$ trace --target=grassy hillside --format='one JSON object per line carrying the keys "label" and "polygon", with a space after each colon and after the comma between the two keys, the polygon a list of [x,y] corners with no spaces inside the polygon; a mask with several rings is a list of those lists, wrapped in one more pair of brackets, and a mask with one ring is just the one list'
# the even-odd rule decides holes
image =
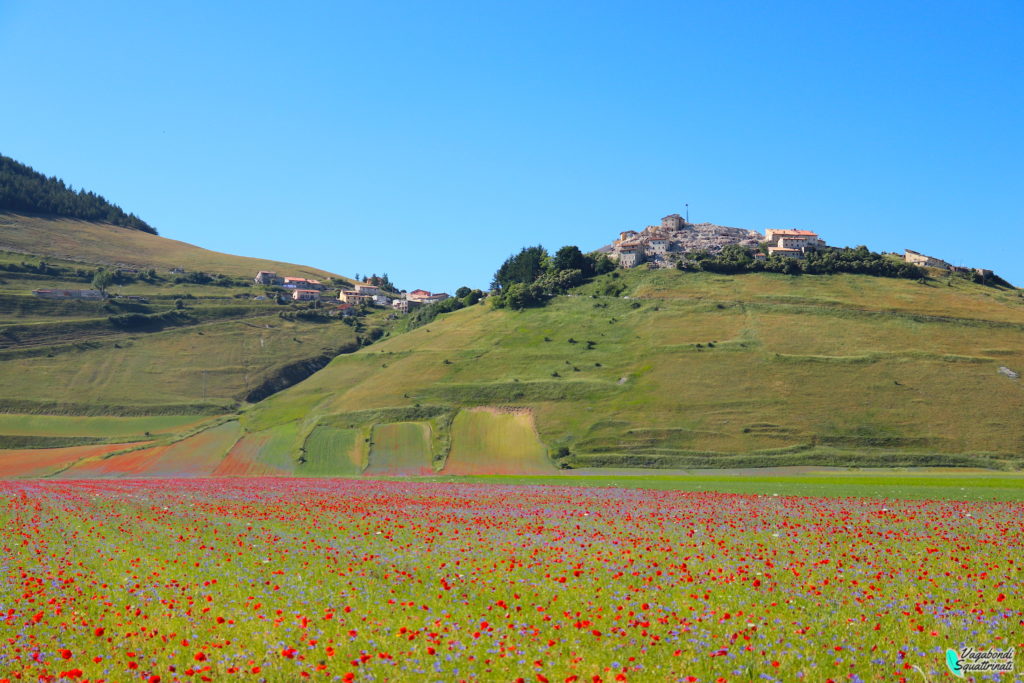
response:
{"label": "grassy hillside", "polygon": [[[287,386],[326,364],[335,354],[353,351],[378,328],[390,325],[383,310],[352,323],[324,316],[303,319],[307,305],[280,304],[250,281],[258,269],[272,269],[283,275],[306,275],[327,281],[335,275],[321,270],[212,252],[140,231],[98,223],[0,214],[0,445],[3,449],[53,448],[96,443],[128,443],[183,431],[211,415],[234,412],[256,389]],[[117,264],[155,272],[121,276],[106,301],[44,299],[31,294],[34,289],[89,289],[97,267]],[[167,271],[171,266],[211,275],[207,284],[195,284]]]}
{"label": "grassy hillside", "polygon": [[543,308],[515,312],[476,305],[336,360],[312,378],[249,409],[240,422],[250,432],[297,424],[296,451],[319,425],[370,430],[376,425],[426,419],[434,425],[435,470],[453,453],[464,470],[466,445],[452,443],[452,424],[470,408],[487,406],[531,414],[553,461],[562,466],[720,467],[803,464],[1020,466],[1024,452],[1024,384],[999,372],[1000,366],[1024,371],[1024,301],[1019,290],[985,287],[954,277],[921,282],[852,275],[810,276],[751,274],[738,276],[641,270],[606,275]]}
{"label": "grassy hillside", "polygon": [[339,276],[324,270],[277,261],[225,254],[204,249],[191,244],[109,224],[65,218],[26,215],[0,212],[0,250],[93,265],[131,267],[143,269],[152,268],[163,271],[174,268],[251,278],[260,270],[274,271],[281,275],[325,279]]}

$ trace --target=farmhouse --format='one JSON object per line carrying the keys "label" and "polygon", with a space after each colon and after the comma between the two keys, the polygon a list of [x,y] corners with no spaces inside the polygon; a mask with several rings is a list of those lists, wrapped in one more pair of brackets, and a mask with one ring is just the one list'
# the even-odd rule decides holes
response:
{"label": "farmhouse", "polygon": [[292,299],[296,301],[320,301],[320,291],[315,289],[295,289],[292,293]]}
{"label": "farmhouse", "polygon": [[344,289],[339,292],[338,300],[343,301],[341,302],[357,305],[361,303],[371,303],[373,299],[371,295],[360,293],[354,290],[346,290]]}
{"label": "farmhouse", "polygon": [[425,305],[435,303],[449,298],[448,293],[432,293],[428,291],[420,289],[407,293],[407,299],[412,303],[423,304]]}
{"label": "farmhouse", "polygon": [[354,286],[357,293],[372,296],[380,295],[381,291],[379,287],[375,285],[358,283]]}
{"label": "farmhouse", "polygon": [[254,283],[258,285],[270,285],[281,284],[282,280],[278,277],[276,273],[271,271],[264,271],[260,270],[254,278]]}
{"label": "farmhouse", "polygon": [[283,287],[291,289],[304,289],[325,290],[327,287],[318,281],[305,278],[291,277],[285,277],[283,280]]}
{"label": "farmhouse", "polygon": [[825,242],[815,232],[803,230],[786,230],[768,229],[766,233],[767,248],[770,255],[777,255],[796,258],[803,258],[808,251],[814,251],[826,248]]}

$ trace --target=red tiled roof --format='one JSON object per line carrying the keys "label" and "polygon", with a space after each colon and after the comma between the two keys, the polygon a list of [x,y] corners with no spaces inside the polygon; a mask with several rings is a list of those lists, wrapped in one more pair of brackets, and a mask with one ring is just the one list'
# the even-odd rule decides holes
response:
{"label": "red tiled roof", "polygon": [[801,236],[813,236],[818,237],[817,233],[811,231],[801,230],[773,230],[773,234],[778,235]]}

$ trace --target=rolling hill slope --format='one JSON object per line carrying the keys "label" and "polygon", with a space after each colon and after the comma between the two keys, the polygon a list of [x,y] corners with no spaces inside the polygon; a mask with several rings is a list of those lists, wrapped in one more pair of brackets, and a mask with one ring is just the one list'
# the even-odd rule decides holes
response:
{"label": "rolling hill slope", "polygon": [[[336,360],[311,378],[246,410],[240,422],[246,431],[260,435],[297,427],[291,446],[302,473],[302,450],[312,432],[325,427],[356,430],[368,444],[382,424],[419,423],[429,428],[435,470],[445,471],[450,453],[457,453],[460,470],[475,456],[471,471],[500,470],[505,457],[493,440],[469,457],[455,430],[469,410],[487,407],[493,411],[533,416],[537,437],[557,466],[707,467],[812,464],[869,465],[970,465],[1017,468],[1024,460],[1024,384],[1011,373],[1024,369],[1024,301],[1019,290],[984,287],[955,277],[920,282],[855,275],[793,276],[771,274],[723,275],[641,270],[607,274],[542,308],[515,312],[478,304]],[[482,440],[478,427],[468,439]]]}
{"label": "rolling hill slope", "polygon": [[180,267],[186,270],[219,273],[235,277],[253,277],[257,271],[263,270],[316,279],[345,278],[325,270],[277,261],[214,252],[191,244],[105,223],[86,221],[69,218],[0,212],[0,250],[97,266],[166,270]]}
{"label": "rolling hill slope", "polygon": [[[251,283],[257,269],[276,270],[279,274],[318,278],[328,284],[349,281],[321,269],[216,253],[139,230],[73,219],[0,214],[0,429],[0,448],[66,447],[97,443],[125,443],[167,437],[212,415],[234,412],[245,400],[294,383],[323,366],[335,355],[352,351],[389,324],[384,311],[347,321],[308,310],[309,304],[277,303],[274,293]],[[126,269],[109,288],[109,300],[45,299],[32,294],[35,289],[89,289],[99,266],[113,272],[118,266]],[[197,285],[188,276],[205,272]],[[170,268],[185,268],[186,274],[169,273]],[[179,416],[171,426],[163,416]]]}

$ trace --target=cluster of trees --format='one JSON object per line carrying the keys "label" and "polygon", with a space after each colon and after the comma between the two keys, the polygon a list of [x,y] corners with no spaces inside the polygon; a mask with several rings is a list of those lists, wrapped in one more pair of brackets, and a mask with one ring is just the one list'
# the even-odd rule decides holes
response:
{"label": "cluster of trees", "polygon": [[81,190],[76,191],[56,177],[47,177],[32,168],[0,154],[0,210],[22,212],[53,214],[86,220],[100,221],[157,235],[157,230],[133,214],[125,213],[120,207],[109,202],[98,194]]}
{"label": "cluster of trees", "polygon": [[541,245],[525,248],[505,261],[495,274],[491,286],[493,294],[491,299],[494,306],[500,308],[505,307],[517,310],[529,307],[542,306],[551,298],[585,282],[594,276],[609,272],[616,268],[616,264],[604,254],[583,254],[578,247],[571,245],[564,246],[551,256]]}
{"label": "cluster of trees", "polygon": [[[831,248],[818,252],[810,251],[801,259],[772,255],[763,260],[756,260],[750,250],[739,245],[727,245],[715,256],[702,251],[688,255],[689,262],[699,269],[704,271],[727,274],[750,272],[774,272],[788,274],[820,274],[849,273],[898,278],[919,279],[926,277],[926,271],[921,267],[872,252],[865,246],[850,248]],[[679,267],[684,270],[688,265],[681,262]]]}
{"label": "cluster of trees", "polygon": [[484,292],[464,286],[457,289],[454,296],[445,300],[418,308],[410,312],[407,318],[407,329],[413,329],[428,323],[435,319],[438,315],[455,311],[477,304],[484,298]]}

